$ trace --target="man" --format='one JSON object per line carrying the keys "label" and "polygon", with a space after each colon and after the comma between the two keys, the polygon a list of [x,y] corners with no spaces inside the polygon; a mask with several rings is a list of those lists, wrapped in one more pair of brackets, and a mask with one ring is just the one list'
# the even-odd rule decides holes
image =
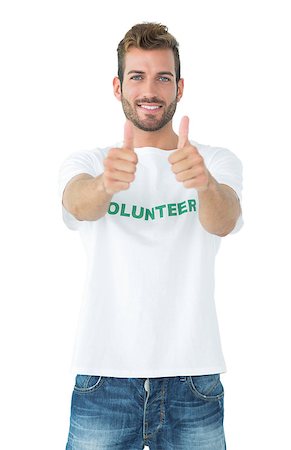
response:
{"label": "man", "polygon": [[123,143],[113,147],[84,152],[75,152],[63,162],[60,172],[60,191],[62,195],[64,220],[68,227],[79,231],[88,256],[88,277],[75,348],[73,367],[76,377],[72,398],[70,427],[67,450],[96,449],[136,450],[148,445],[151,450],[225,449],[223,387],[219,376],[226,370],[221,347],[214,300],[214,262],[221,238],[240,229],[242,222],[240,205],[242,169],[239,159],[229,150],[198,144],[188,138],[189,117],[182,117],[178,136],[172,129],[172,117],[183,94],[184,82],[180,75],[178,43],[163,24],[145,23],[133,26],[118,45],[118,76],[113,79],[114,96],[121,102],[126,118]]}

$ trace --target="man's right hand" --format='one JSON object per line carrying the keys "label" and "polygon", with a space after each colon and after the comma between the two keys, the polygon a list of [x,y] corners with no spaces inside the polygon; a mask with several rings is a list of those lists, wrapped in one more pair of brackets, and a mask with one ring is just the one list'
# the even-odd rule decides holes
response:
{"label": "man's right hand", "polygon": [[102,175],[102,179],[105,191],[109,194],[113,194],[122,190],[127,190],[135,178],[136,166],[138,162],[137,154],[134,152],[133,139],[133,131],[131,122],[127,119],[124,128],[124,140],[122,148],[112,148],[108,151],[108,155],[104,160],[104,165],[105,169]]}

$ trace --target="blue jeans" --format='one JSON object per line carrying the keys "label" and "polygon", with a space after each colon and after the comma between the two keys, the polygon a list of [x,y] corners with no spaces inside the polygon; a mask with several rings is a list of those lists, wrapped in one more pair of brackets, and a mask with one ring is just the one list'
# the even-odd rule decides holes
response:
{"label": "blue jeans", "polygon": [[66,450],[142,450],[146,444],[152,450],[226,450],[223,424],[224,412],[224,389],[220,379],[220,374],[213,375],[164,377],[160,378],[121,378],[101,376],[77,375],[72,397],[69,435]]}

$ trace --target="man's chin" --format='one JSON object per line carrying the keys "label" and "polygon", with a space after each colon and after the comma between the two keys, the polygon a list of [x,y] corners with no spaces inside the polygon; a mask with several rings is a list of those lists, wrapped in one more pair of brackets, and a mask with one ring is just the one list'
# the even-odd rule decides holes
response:
{"label": "man's chin", "polygon": [[149,120],[144,120],[134,121],[134,125],[141,130],[146,131],[152,132],[160,130],[164,125],[162,122],[150,119],[151,120],[147,119]]}

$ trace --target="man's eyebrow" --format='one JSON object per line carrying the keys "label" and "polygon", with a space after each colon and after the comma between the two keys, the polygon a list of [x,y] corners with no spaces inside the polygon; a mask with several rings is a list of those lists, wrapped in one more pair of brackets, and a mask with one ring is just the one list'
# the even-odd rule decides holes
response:
{"label": "man's eyebrow", "polygon": [[[158,74],[156,75],[168,75],[174,77],[174,76],[171,72],[167,71],[161,71],[156,73]],[[127,73],[128,75],[133,73],[138,74],[143,74],[146,72],[139,70],[131,70]]]}
{"label": "man's eyebrow", "polygon": [[163,71],[156,73],[159,75],[169,75],[173,77],[175,76],[170,72],[168,71]]}
{"label": "man's eyebrow", "polygon": [[136,70],[131,70],[126,74],[136,73],[140,74],[144,74],[145,72],[144,71]]}

